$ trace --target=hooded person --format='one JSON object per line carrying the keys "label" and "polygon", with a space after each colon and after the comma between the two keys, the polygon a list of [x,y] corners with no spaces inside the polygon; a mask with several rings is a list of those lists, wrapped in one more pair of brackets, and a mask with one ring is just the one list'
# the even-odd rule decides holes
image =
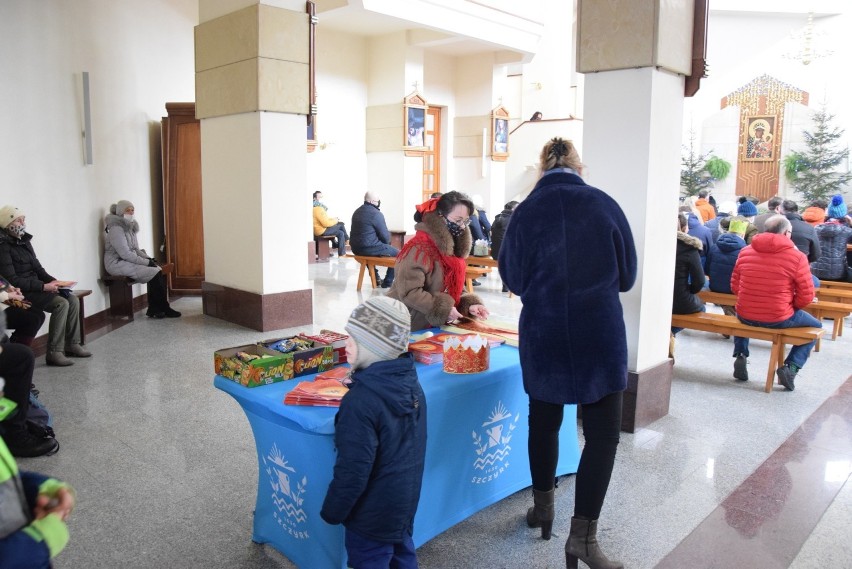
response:
{"label": "hooded person", "polygon": [[139,283],[147,283],[148,305],[147,316],[158,319],[180,317],[181,313],[171,308],[167,296],[166,278],[157,262],[139,247],[137,237],[139,225],[135,218],[135,207],[130,201],[121,200],[110,206],[110,212],[105,218],[104,266],[109,275],[128,277]]}
{"label": "hooded person", "polygon": [[79,299],[70,291],[74,281],[61,281],[47,273],[37,257],[31,242],[34,237],[26,231],[26,215],[21,209],[8,205],[0,208],[0,273],[10,284],[22,292],[26,301],[30,302],[33,310],[39,310],[50,313],[46,364],[53,366],[69,366],[74,363],[67,357],[84,358],[91,357],[91,353],[81,346],[80,313]]}
{"label": "hooded person", "polygon": [[412,539],[414,519],[419,501],[425,461],[427,416],[426,401],[414,367],[414,360],[407,350],[411,326],[408,308],[400,300],[379,296],[369,299],[354,309],[345,328],[349,335],[346,344],[347,358],[352,367],[350,390],[343,398],[335,420],[335,443],[337,455],[332,478],[319,516],[331,525],[344,524],[349,567],[417,567],[416,554]]}

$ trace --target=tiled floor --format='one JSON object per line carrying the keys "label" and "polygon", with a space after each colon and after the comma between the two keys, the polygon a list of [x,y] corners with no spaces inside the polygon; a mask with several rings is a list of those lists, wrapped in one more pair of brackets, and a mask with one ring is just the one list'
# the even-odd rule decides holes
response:
{"label": "tiled floor", "polygon": [[[848,539],[852,512],[852,378],[852,335],[846,322],[846,335],[834,342],[826,340],[797,379],[797,391],[763,394],[763,372],[768,360],[768,346],[753,341],[749,383],[732,380],[731,342],[706,333],[685,331],[679,335],[670,414],[637,434],[623,434],[610,491],[601,518],[599,536],[608,553],[632,568],[668,567],[687,568],[852,567],[852,542]],[[251,543],[251,526],[258,467],[250,427],[236,402],[212,387],[212,351],[272,336],[202,316],[199,298],[182,298],[174,306],[185,313],[182,319],[156,321],[143,318],[88,342],[95,356],[68,368],[48,368],[38,361],[35,380],[55,418],[61,451],[52,457],[20,461],[23,467],[53,474],[75,485],[80,503],[70,522],[71,542],[54,564],[59,569],[192,567],[205,568],[290,568],[294,566],[274,550]],[[542,541],[522,521],[532,498],[524,490],[488,508],[420,547],[418,553],[422,568],[554,568],[564,566],[563,548],[573,502],[573,478],[559,483],[554,540]],[[374,293],[367,283],[361,293],[355,292],[356,262],[337,259],[310,267],[315,293],[313,330],[342,328],[353,306]],[[478,290],[496,319],[517,320],[522,303],[500,292],[500,281],[492,274]]]}

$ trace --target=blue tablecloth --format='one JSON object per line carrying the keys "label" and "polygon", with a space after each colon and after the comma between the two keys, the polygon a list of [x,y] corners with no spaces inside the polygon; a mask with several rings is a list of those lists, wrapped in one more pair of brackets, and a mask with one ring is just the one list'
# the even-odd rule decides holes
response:
{"label": "blue tablecloth", "polygon": [[[491,351],[490,369],[482,374],[456,375],[443,373],[441,364],[417,365],[417,372],[428,402],[428,440],[422,493],[414,528],[414,541],[417,546],[489,505],[531,484],[527,457],[528,419],[528,399],[523,390],[517,348],[502,346]],[[254,388],[245,387],[217,375],[213,385],[233,396],[244,409],[254,433],[259,465],[258,490],[252,541],[271,544],[301,568],[346,568],[342,526],[328,526],[318,515],[332,476],[335,455],[333,439],[335,408],[304,407],[283,405],[284,395],[307,377]],[[579,458],[575,407],[567,405],[560,440],[558,474],[575,473]]]}

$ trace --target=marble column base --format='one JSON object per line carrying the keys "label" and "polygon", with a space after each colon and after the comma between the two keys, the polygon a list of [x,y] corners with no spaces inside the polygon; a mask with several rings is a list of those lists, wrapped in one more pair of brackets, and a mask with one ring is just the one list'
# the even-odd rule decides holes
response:
{"label": "marble column base", "polygon": [[622,430],[631,433],[652,423],[658,419],[668,414],[673,374],[673,363],[672,359],[667,359],[656,366],[638,372],[628,371],[628,384],[623,398]]}
{"label": "marble column base", "polygon": [[313,322],[312,290],[308,289],[263,295],[223,286],[205,281],[202,284],[202,297],[204,314],[260,331],[274,330],[312,324]]}

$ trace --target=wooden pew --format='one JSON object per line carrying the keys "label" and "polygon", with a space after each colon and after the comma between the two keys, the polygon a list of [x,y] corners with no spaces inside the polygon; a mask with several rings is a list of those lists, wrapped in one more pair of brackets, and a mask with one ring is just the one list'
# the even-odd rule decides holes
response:
{"label": "wooden pew", "polygon": [[486,275],[492,271],[489,267],[482,267],[472,266],[468,265],[466,272],[466,287],[469,293],[474,293],[474,288],[472,282],[473,280]]}
{"label": "wooden pew", "polygon": [[671,326],[722,334],[770,341],[772,345],[764,391],[769,394],[772,390],[776,370],[784,360],[785,345],[803,345],[815,340],[818,342],[824,332],[824,329],[807,327],[778,329],[750,326],[742,323],[734,316],[729,316],[722,314],[701,312],[687,315],[672,315]]}
{"label": "wooden pew", "polygon": [[815,288],[815,294],[821,301],[836,302],[846,304],[852,304],[852,288],[848,289],[829,287],[821,287],[823,286]]}
{"label": "wooden pew", "polygon": [[[812,315],[816,318],[821,320],[825,318],[833,319],[832,340],[836,340],[837,336],[842,335],[843,325],[843,319],[852,312],[852,305],[840,303],[819,300],[810,304],[803,309]],[[698,295],[702,300],[716,304],[721,304],[735,306],[737,300],[735,295],[715,292],[707,290],[703,290]],[[819,342],[816,349],[819,352]]]}
{"label": "wooden pew", "polygon": [[369,273],[372,288],[377,288],[378,284],[375,277],[375,268],[379,266],[391,268],[395,267],[396,257],[390,257],[359,256],[347,253],[346,257],[353,258],[358,262],[360,266],[356,290],[359,291],[362,289],[363,279],[365,271]]}

